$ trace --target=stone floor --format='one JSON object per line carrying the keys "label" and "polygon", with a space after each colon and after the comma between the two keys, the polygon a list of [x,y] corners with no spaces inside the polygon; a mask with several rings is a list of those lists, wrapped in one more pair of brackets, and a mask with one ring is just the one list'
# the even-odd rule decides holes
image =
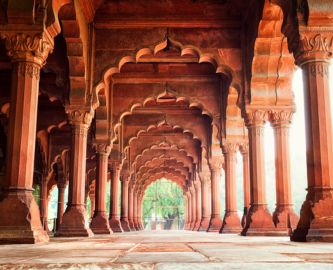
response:
{"label": "stone floor", "polygon": [[139,270],[143,269],[166,270],[186,269],[201,270],[205,269],[210,270],[236,269],[259,270],[309,269],[313,270],[324,269],[333,269],[333,244],[327,243],[297,243],[291,242],[285,237],[244,237],[236,235],[224,235],[212,233],[180,231],[143,231],[88,238],[52,238],[50,243],[34,245],[6,245],[0,246],[0,269],[92,269]]}

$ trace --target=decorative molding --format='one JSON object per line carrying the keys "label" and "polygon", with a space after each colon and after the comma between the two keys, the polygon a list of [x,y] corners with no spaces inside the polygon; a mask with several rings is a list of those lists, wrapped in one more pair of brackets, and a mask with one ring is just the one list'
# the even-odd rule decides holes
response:
{"label": "decorative molding", "polygon": [[311,76],[315,77],[318,76],[324,77],[324,76],[328,78],[329,74],[329,65],[328,63],[318,62],[316,63],[312,63],[310,67],[310,72]]}
{"label": "decorative molding", "polygon": [[240,145],[239,149],[242,155],[245,156],[243,155],[248,155],[249,153],[249,145],[248,143],[244,143]]}
{"label": "decorative molding", "polygon": [[45,63],[45,61],[48,56],[52,51],[54,46],[53,39],[48,37],[47,37],[45,33],[34,34],[20,33],[10,32],[1,33],[1,38],[6,40],[6,44],[7,54],[15,61],[25,60],[29,60],[41,66]]}
{"label": "decorative molding", "polygon": [[34,79],[39,80],[40,76],[40,67],[37,65],[33,63],[27,62],[20,62],[18,65],[18,72],[23,76],[27,76],[27,75],[31,78],[36,78]]}

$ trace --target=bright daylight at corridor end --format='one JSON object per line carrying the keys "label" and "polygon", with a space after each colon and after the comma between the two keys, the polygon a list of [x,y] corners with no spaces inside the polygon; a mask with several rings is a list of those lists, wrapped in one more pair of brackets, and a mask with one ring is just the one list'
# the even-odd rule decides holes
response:
{"label": "bright daylight at corridor end", "polygon": [[245,269],[249,270],[318,269],[333,270],[333,143],[332,123],[333,77],[333,0],[12,0],[0,0],[0,269],[49,269],[204,270]]}

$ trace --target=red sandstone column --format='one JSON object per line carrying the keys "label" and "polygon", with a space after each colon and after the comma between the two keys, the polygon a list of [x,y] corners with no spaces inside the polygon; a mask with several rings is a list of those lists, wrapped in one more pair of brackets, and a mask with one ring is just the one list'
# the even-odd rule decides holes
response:
{"label": "red sandstone column", "polygon": [[112,233],[110,228],[107,214],[106,209],[106,192],[108,169],[108,158],[111,150],[110,146],[104,144],[100,144],[96,146],[96,169],[95,202],[95,209],[93,217],[90,226],[91,230],[96,234],[108,234]]}
{"label": "red sandstone column", "polygon": [[188,200],[186,192],[184,192],[184,196],[183,196],[185,204],[185,211],[184,216],[185,214],[184,219],[184,226],[183,228],[185,231],[188,223]]}
{"label": "red sandstone column", "polygon": [[199,230],[202,217],[202,206],[201,189],[201,183],[200,181],[196,181],[194,184],[196,197],[196,222],[193,230],[197,231]]}
{"label": "red sandstone column", "polygon": [[194,185],[192,182],[192,187],[190,188],[191,196],[191,200],[192,200],[191,204],[192,210],[191,208],[192,215],[191,213],[192,218],[190,226],[190,230],[194,230],[194,228],[196,224],[197,219],[196,216],[196,195]]}
{"label": "red sandstone column", "polygon": [[201,187],[202,207],[202,217],[199,229],[199,231],[207,231],[209,226],[211,215],[211,201],[209,195],[210,192],[211,194],[210,185],[210,173],[207,173],[202,175],[201,180]]}
{"label": "red sandstone column", "polygon": [[273,222],[272,217],[267,207],[266,198],[265,173],[264,144],[264,126],[267,116],[266,111],[260,110],[257,110],[247,113],[247,125],[249,132],[250,169],[250,180],[251,202],[251,206],[246,220],[246,224],[242,232],[242,235],[278,235]]}
{"label": "red sandstone column", "polygon": [[119,180],[120,172],[120,168],[118,163],[114,162],[113,161],[112,167],[111,178],[112,176],[111,183],[111,194],[112,194],[110,202],[111,202],[111,206],[110,208],[111,212],[109,221],[110,227],[111,228],[113,232],[123,232],[120,222],[119,203],[118,204],[119,194],[119,186],[120,178]]}
{"label": "red sandstone column", "polygon": [[63,216],[62,222],[56,236],[68,237],[89,236],[94,235],[88,225],[85,201],[85,188],[86,166],[87,135],[93,115],[93,111],[89,110],[88,108],[79,110],[68,106],[67,111],[72,129],[71,159],[70,176],[70,180],[69,180],[71,196],[66,210]]}
{"label": "red sandstone column", "polygon": [[223,150],[225,158],[226,171],[225,182],[225,198],[226,208],[222,227],[220,231],[222,233],[239,233],[242,229],[239,216],[237,210],[237,202],[236,179],[236,169],[237,161],[236,157],[238,146],[236,143],[225,143],[223,146]]}
{"label": "red sandstone column", "polygon": [[143,230],[144,228],[142,220],[142,204],[143,194],[141,190],[139,197],[138,198],[138,225],[140,230]]}
{"label": "red sandstone column", "polygon": [[291,234],[293,228],[295,228],[299,219],[293,209],[291,189],[290,155],[289,150],[289,127],[291,122],[293,111],[272,111],[271,116],[271,123],[274,130],[275,142],[275,162],[276,184],[276,208],[273,214],[273,220],[276,227],[287,235]]}
{"label": "red sandstone column", "polygon": [[124,231],[130,231],[128,216],[128,211],[129,195],[128,197],[129,185],[128,176],[124,176],[122,180],[122,184],[121,203],[121,227],[122,227]]}
{"label": "red sandstone column", "polygon": [[128,206],[129,206],[128,210],[128,214],[129,226],[131,230],[135,230],[134,221],[134,203],[134,188],[132,184],[130,184],[129,187],[129,193]]}
{"label": "red sandstone column", "polygon": [[222,164],[222,159],[220,158],[214,158],[216,159],[212,161],[210,168],[211,166],[211,191],[212,209],[212,213],[210,223],[209,225],[208,232],[219,232],[221,228],[222,224],[222,221],[220,213],[220,183]]}
{"label": "red sandstone column", "polygon": [[48,232],[49,232],[48,225],[48,198],[47,193],[48,189],[47,184],[48,186],[47,175],[43,175],[43,178],[41,182],[40,199],[40,212],[42,225],[45,231]]}
{"label": "red sandstone column", "polygon": [[94,193],[89,193],[89,196],[91,204],[90,215],[90,219],[92,219],[93,218],[96,206],[95,203],[96,205],[96,200],[94,192],[96,191],[91,191]]}
{"label": "red sandstone column", "polygon": [[[49,53],[53,48],[53,40],[48,33],[25,33],[17,33],[9,32],[1,34],[1,38],[5,38],[7,52],[12,61],[12,69],[10,112],[8,140],[7,145],[6,176],[3,185],[5,190],[0,206],[0,243],[28,243],[47,242],[49,239],[41,224],[39,208],[32,194],[32,190],[34,162],[36,131],[37,109],[39,88],[40,70],[44,63]],[[13,209],[15,209],[15,214],[12,213]]]}
{"label": "red sandstone column", "polygon": [[192,202],[191,193],[189,190],[185,193],[187,193],[188,201],[187,210],[188,208],[188,223],[186,229],[186,230],[190,230],[192,221]]}
{"label": "red sandstone column", "polygon": [[134,189],[133,196],[133,223],[135,230],[139,231],[138,222],[138,196],[137,191],[138,190]]}
{"label": "red sandstone column", "polygon": [[242,155],[243,159],[243,183],[244,205],[243,216],[241,221],[242,227],[244,227],[246,223],[246,218],[250,205],[251,200],[250,197],[250,178],[249,159],[249,148],[248,144],[244,144],[240,146],[240,151]]}
{"label": "red sandstone column", "polygon": [[57,217],[56,232],[60,226],[61,222],[62,224],[62,219],[65,207],[65,194],[66,184],[62,183],[58,183],[57,188],[58,186],[58,202],[57,213]]}
{"label": "red sandstone column", "polygon": [[306,126],[307,164],[308,188],[308,193],[305,201],[302,206],[300,220],[295,231],[293,233],[291,239],[295,241],[333,241],[333,160],[332,137],[331,114],[329,88],[329,58],[332,57],[333,49],[333,32],[314,33],[309,31],[308,33],[302,33],[299,52],[296,56],[296,62],[303,70],[305,112]]}

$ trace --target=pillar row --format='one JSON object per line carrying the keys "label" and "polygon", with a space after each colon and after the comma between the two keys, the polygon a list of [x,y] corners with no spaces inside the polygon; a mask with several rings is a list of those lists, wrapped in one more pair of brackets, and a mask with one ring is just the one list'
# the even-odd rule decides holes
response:
{"label": "pillar row", "polygon": [[202,215],[201,222],[200,224],[199,231],[207,231],[209,226],[211,215],[211,202],[209,194],[211,193],[210,184],[210,173],[206,172],[205,174],[201,174],[201,187]]}
{"label": "pillar row", "polygon": [[121,220],[121,225],[124,231],[130,231],[129,221],[128,216],[129,206],[128,208],[129,198],[128,194],[129,192],[129,185],[128,176],[124,176],[122,180],[122,184],[121,201],[121,217],[120,222]]}
{"label": "pillar row", "polygon": [[195,181],[194,184],[195,191],[196,197],[196,218],[195,225],[193,229],[194,231],[198,231],[199,230],[202,218],[202,199],[201,194],[202,196],[201,189],[201,182],[199,181]]}

